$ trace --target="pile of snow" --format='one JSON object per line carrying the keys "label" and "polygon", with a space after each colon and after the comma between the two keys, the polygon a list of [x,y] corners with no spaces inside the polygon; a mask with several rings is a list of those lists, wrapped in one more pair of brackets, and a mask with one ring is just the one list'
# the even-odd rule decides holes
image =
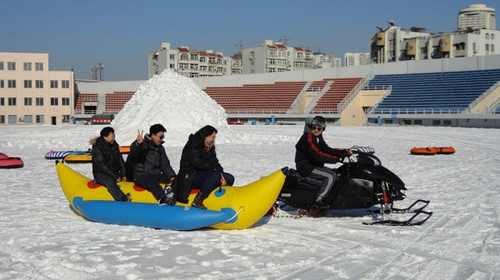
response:
{"label": "pile of snow", "polygon": [[117,142],[121,145],[128,145],[136,139],[138,130],[143,130],[145,134],[149,132],[149,127],[154,124],[160,123],[167,129],[167,133],[164,146],[184,146],[190,134],[195,132],[205,125],[212,125],[218,130],[217,143],[232,143],[234,137],[227,122],[227,116],[223,108],[212,99],[191,80],[170,70],[167,70],[153,77],[139,86],[138,90],[115,118],[112,125],[116,133]]}

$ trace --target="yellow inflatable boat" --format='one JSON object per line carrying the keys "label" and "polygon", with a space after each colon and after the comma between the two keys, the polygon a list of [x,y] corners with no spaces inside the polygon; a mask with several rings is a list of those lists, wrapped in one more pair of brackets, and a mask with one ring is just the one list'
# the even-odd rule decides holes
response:
{"label": "yellow inflatable boat", "polygon": [[[221,229],[244,229],[250,227],[263,217],[272,206],[276,200],[286,177],[285,175],[286,167],[247,185],[239,187],[235,186],[223,186],[214,190],[204,202],[208,210],[220,211],[226,208],[231,208],[236,214],[236,218],[228,222],[221,223],[209,226],[212,228]],[[73,209],[79,214],[85,217],[73,203],[76,197],[80,197],[85,201],[113,201],[112,196],[108,192],[106,188],[95,183],[90,179],[77,172],[61,162],[56,162],[56,166],[60,184],[65,195]],[[151,203],[156,204],[157,202],[151,193],[137,186],[132,182],[123,182],[119,184],[123,192],[131,194],[132,203],[137,202]],[[179,206],[185,206],[190,205],[196,194],[192,193],[189,198],[189,202],[187,205],[178,203]]]}

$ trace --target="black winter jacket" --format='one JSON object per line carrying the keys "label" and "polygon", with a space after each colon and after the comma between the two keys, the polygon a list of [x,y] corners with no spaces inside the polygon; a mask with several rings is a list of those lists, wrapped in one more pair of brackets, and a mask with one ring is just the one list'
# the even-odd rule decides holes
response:
{"label": "black winter jacket", "polygon": [[295,160],[297,171],[303,176],[309,176],[315,167],[324,167],[324,163],[335,163],[345,156],[345,149],[335,149],[328,146],[324,140],[322,134],[317,137],[313,135],[309,128],[306,126],[304,133],[296,144],[296,151]]}
{"label": "black winter jacket", "polygon": [[[144,136],[144,141],[140,144],[135,141],[130,146],[131,151],[129,156],[132,160],[134,181],[139,174],[147,174],[157,176],[163,173],[168,178],[176,176],[176,174],[171,165],[169,159],[163,146],[161,145],[156,145],[151,139],[150,135],[148,134]],[[127,159],[127,164],[129,163],[129,159]]]}
{"label": "black winter jacket", "polygon": [[206,151],[204,144],[204,139],[200,136],[196,134],[191,134],[188,139],[188,141],[184,147],[181,155],[179,175],[177,176],[173,185],[174,189],[175,197],[178,201],[183,202],[187,200],[190,191],[192,187],[192,182],[197,170],[214,170],[222,172],[223,168],[219,162],[216,155],[215,146],[212,147]]}
{"label": "black winter jacket", "polygon": [[92,147],[92,166],[94,177],[96,173],[102,173],[110,176],[116,180],[120,177],[125,176],[125,164],[122,156],[119,150],[119,146],[117,142],[111,144],[105,141],[102,137],[98,137]]}
{"label": "black winter jacket", "polygon": [[194,173],[198,170],[211,170],[224,171],[218,160],[216,155],[215,146],[212,147],[208,150],[205,149],[204,143],[204,139],[201,139],[201,137],[195,134],[190,134],[188,141],[184,147],[182,152],[180,164],[180,170],[190,173]]}

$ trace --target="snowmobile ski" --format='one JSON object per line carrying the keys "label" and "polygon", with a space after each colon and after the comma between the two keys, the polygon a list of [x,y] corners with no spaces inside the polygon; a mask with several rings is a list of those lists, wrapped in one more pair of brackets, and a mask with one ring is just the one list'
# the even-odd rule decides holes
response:
{"label": "snowmobile ski", "polygon": [[[385,219],[377,221],[369,222],[363,222],[364,225],[376,225],[383,224],[381,225],[402,226],[415,226],[424,224],[432,215],[434,213],[432,212],[421,210],[418,211],[412,212],[415,215],[412,215],[409,219],[400,221],[402,220]],[[424,218],[420,220],[414,221],[419,215],[423,214]]]}

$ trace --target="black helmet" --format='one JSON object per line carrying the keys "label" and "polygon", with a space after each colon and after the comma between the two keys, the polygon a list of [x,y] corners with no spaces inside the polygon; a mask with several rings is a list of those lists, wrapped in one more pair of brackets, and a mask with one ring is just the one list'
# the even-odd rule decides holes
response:
{"label": "black helmet", "polygon": [[320,116],[315,116],[312,120],[310,124],[310,127],[314,126],[314,125],[322,127],[324,131],[326,128],[326,119],[324,117]]}

